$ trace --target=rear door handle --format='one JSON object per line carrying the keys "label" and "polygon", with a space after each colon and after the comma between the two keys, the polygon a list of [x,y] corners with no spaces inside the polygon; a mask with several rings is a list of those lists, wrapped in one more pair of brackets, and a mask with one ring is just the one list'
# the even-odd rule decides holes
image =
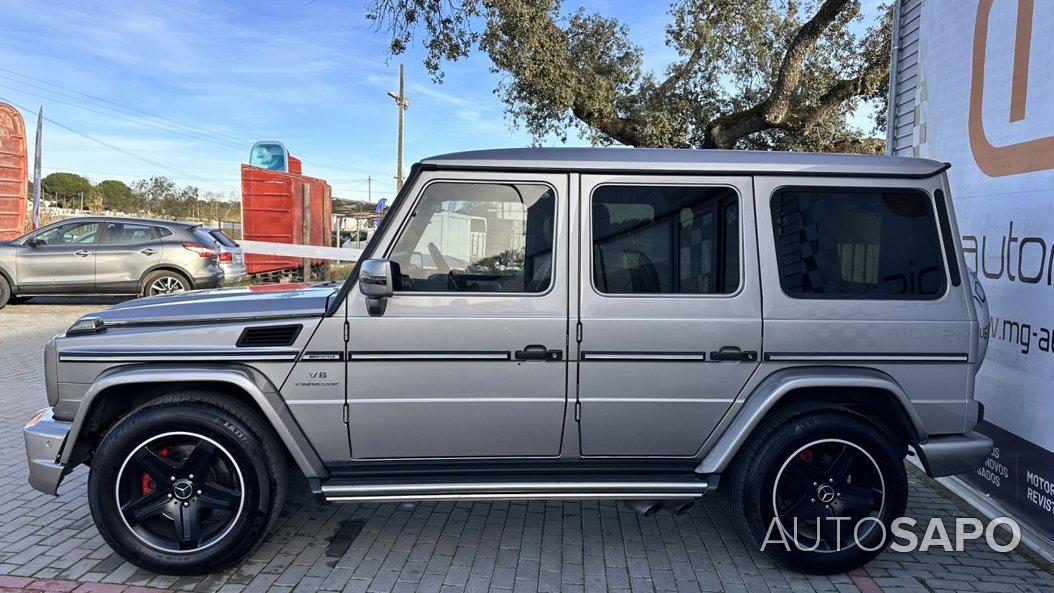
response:
{"label": "rear door handle", "polygon": [[740,348],[735,346],[722,346],[719,350],[709,352],[710,361],[757,361],[757,351],[744,351]]}
{"label": "rear door handle", "polygon": [[87,257],[93,253],[87,250],[79,250],[73,253],[75,255],[82,258]]}
{"label": "rear door handle", "polygon": [[513,354],[516,360],[557,361],[562,360],[562,350],[551,350],[542,345],[528,345],[522,350],[518,350]]}
{"label": "rear door handle", "polygon": [[157,254],[159,252],[156,250],[151,248],[147,248],[140,251],[143,255],[150,256]]}

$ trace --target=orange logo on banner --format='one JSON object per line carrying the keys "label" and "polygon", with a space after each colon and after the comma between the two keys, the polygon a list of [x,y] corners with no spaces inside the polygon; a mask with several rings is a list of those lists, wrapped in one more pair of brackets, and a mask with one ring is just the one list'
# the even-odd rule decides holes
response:
{"label": "orange logo on banner", "polygon": [[[996,177],[1037,171],[1054,168],[1054,135],[1000,147],[994,146],[989,142],[985,132],[982,118],[984,91],[984,76],[989,18],[994,0],[980,0],[977,11],[973,48],[972,81],[970,97],[968,130],[972,153],[980,169],[989,176]],[[1009,122],[1024,120],[1027,92],[1034,0],[1018,0],[1018,4],[1011,89]]]}

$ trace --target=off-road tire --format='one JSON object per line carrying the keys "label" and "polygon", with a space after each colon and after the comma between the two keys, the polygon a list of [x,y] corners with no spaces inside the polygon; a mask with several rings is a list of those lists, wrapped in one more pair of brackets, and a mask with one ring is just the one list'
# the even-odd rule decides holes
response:
{"label": "off-road tire", "polygon": [[160,280],[168,278],[177,281],[184,287],[182,291],[188,291],[193,290],[193,285],[189,278],[181,273],[169,270],[156,270],[147,274],[143,279],[141,284],[140,293],[140,297],[153,296],[159,294],[166,294],[161,292],[156,292],[152,290],[153,285]]}
{"label": "off-road tire", "polygon": [[[112,426],[94,452],[88,482],[89,506],[96,525],[104,539],[119,555],[139,567],[159,573],[177,575],[208,573],[234,565],[252,553],[263,541],[277,520],[286,496],[287,476],[284,450],[274,433],[259,414],[232,397],[209,392],[187,391],[164,396],[145,403]],[[241,501],[237,511],[211,543],[183,549],[152,545],[133,529],[120,507],[126,471],[135,472],[137,467],[126,470],[133,455],[158,439],[172,439],[174,434],[199,436],[214,445],[213,449],[231,457],[238,472]],[[163,512],[179,513],[179,502],[171,500],[174,486],[158,479],[156,486],[159,492],[169,497]],[[176,523],[162,514],[150,521]],[[203,479],[193,487],[205,489],[208,496],[208,484]],[[147,475],[143,473],[143,498],[147,496]],[[190,458],[183,460],[183,465],[189,465]],[[170,512],[172,501],[177,510]]]}
{"label": "off-road tire", "polygon": [[[738,528],[758,550],[768,538],[764,551],[778,563],[810,574],[827,574],[842,573],[864,565],[878,555],[890,541],[889,528],[893,520],[904,514],[907,500],[907,480],[903,459],[906,448],[904,443],[890,440],[891,430],[849,411],[805,405],[789,408],[765,420],[740,451],[732,470],[727,492]],[[781,469],[788,468],[791,460],[812,450],[802,448],[812,443],[824,442],[837,444],[840,440],[849,443],[867,454],[859,456],[880,471],[884,490],[879,509],[874,511],[885,530],[865,524],[860,529],[864,547],[882,546],[872,551],[863,549],[846,533],[847,544],[844,549],[802,551],[786,536],[789,546],[774,542],[780,537],[779,529],[774,529],[773,518],[776,514],[776,497],[774,492]]]}

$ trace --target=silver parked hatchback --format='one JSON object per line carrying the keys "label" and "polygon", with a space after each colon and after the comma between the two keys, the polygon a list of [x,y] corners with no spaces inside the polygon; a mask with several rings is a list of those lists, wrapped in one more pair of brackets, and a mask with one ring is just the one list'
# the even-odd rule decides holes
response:
{"label": "silver parked hatchback", "polygon": [[221,290],[129,301],[83,318],[49,343],[44,355],[48,405],[25,428],[31,484],[54,495],[63,476],[80,463],[91,465],[87,494],[101,536],[123,557],[142,567],[169,573],[205,572],[233,564],[251,553],[280,516],[290,458],[315,492],[330,503],[507,499],[629,499],[644,514],[663,507],[677,513],[722,483],[740,528],[752,542],[783,541],[765,548],[776,560],[809,572],[839,572],[861,565],[881,552],[891,523],[904,512],[909,488],[903,460],[912,448],[932,477],[973,471],[992,450],[992,441],[974,430],[984,411],[973,396],[974,378],[988,343],[984,295],[965,267],[943,163],[917,159],[847,155],[634,149],[516,149],[447,154],[417,164],[351,276],[342,284]]}
{"label": "silver parked hatchback", "polygon": [[78,217],[56,222],[9,242],[0,243],[0,306],[34,296],[70,294],[122,294],[155,295],[219,286],[224,278],[218,263],[218,251],[213,244],[196,235],[197,225],[161,220],[107,217]]}

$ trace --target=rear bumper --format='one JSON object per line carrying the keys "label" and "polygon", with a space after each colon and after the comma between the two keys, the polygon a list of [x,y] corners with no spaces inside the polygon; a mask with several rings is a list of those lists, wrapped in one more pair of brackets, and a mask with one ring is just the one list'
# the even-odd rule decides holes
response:
{"label": "rear bumper", "polygon": [[227,284],[239,282],[247,278],[247,272],[245,266],[235,264],[233,265],[225,265],[221,266],[224,273],[223,279],[223,283]]}
{"label": "rear bumper", "polygon": [[51,408],[46,408],[33,417],[23,430],[29,468],[29,483],[34,489],[56,496],[58,487],[66,472],[65,466],[57,461],[72,424],[54,419]]}
{"label": "rear bumper", "polygon": [[194,288],[197,289],[219,288],[224,282],[224,273],[220,268],[216,268],[216,272],[212,275],[197,277],[193,277]]}
{"label": "rear bumper", "polygon": [[972,472],[982,465],[993,449],[994,443],[989,437],[976,432],[970,432],[959,435],[932,437],[925,443],[914,445],[928,475],[936,478]]}

